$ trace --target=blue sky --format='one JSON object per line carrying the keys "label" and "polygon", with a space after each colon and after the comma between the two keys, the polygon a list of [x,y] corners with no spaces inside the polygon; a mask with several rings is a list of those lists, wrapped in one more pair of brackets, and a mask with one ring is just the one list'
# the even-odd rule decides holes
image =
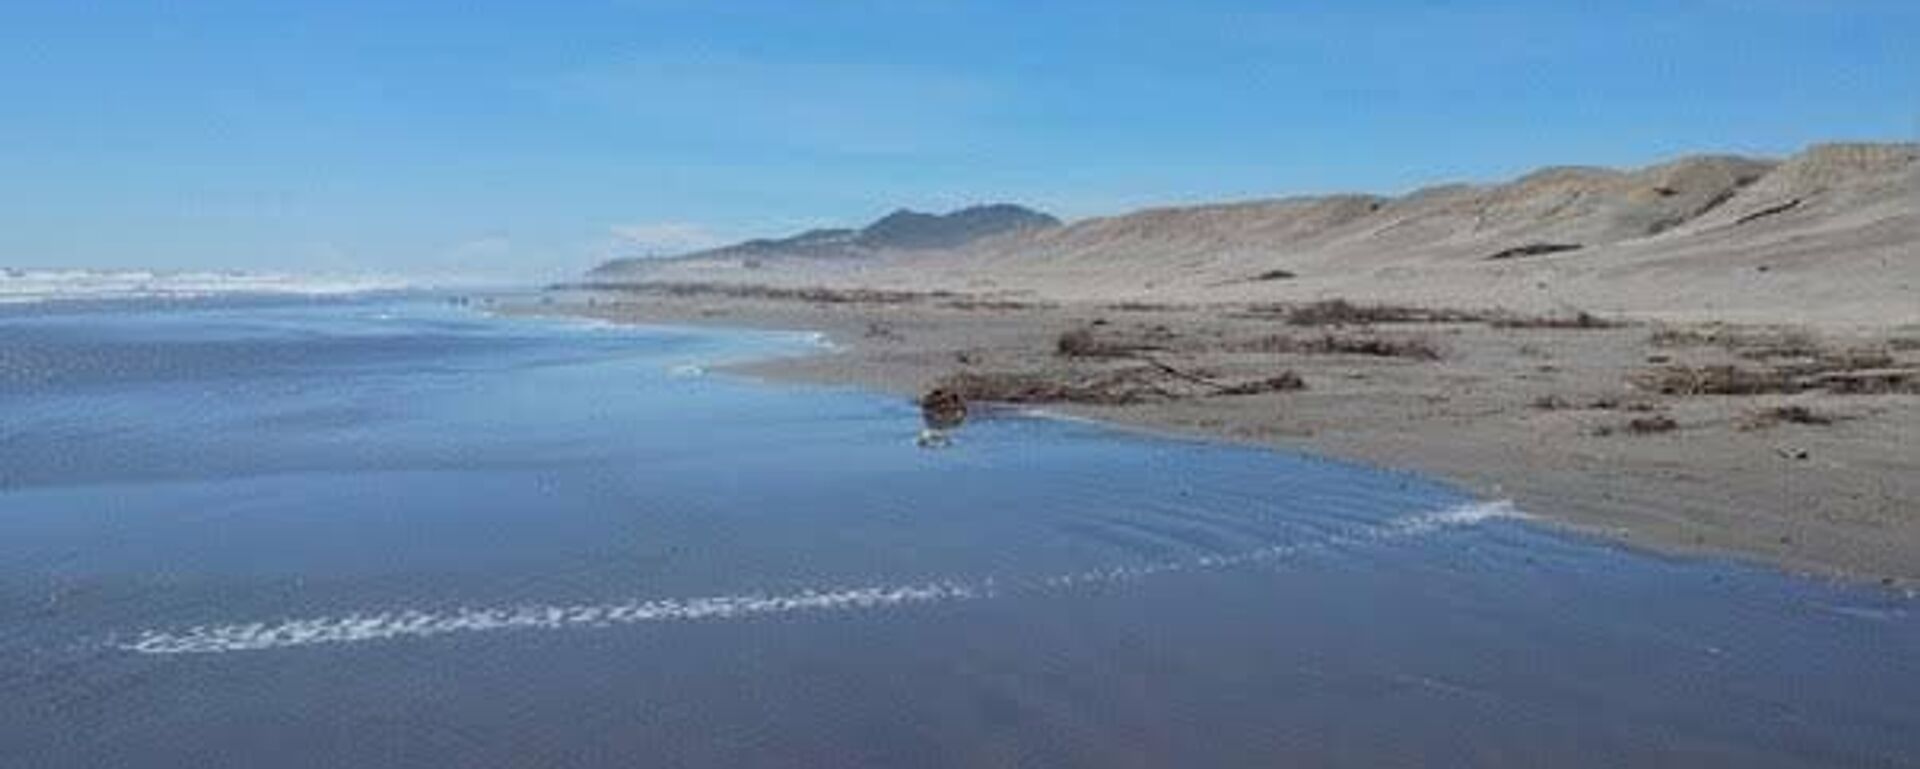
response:
{"label": "blue sky", "polygon": [[1780,154],[1827,139],[1911,140],[1920,124],[1920,4],[1912,0],[1306,1],[1089,2],[920,0],[524,2],[109,2],[12,0],[0,7],[0,266],[246,269],[561,278],[609,256],[664,252],[816,225],[861,223],[900,205],[930,210],[1007,199],[1077,218],[1152,204],[1333,191],[1402,191],[1438,181],[1499,179],[1545,164],[1639,164],[1698,150]]}

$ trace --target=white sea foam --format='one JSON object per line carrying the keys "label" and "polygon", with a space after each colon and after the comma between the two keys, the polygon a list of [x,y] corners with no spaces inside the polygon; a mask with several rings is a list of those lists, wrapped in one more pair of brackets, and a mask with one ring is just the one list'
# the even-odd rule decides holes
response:
{"label": "white sea foam", "polygon": [[1404,534],[1417,534],[1438,529],[1472,525],[1495,519],[1523,519],[1529,516],[1518,510],[1510,500],[1497,500],[1465,504],[1443,510],[1404,517],[1390,522],[1389,527]]}
{"label": "white sea foam", "polygon": [[1312,540],[1279,544],[1240,553],[1211,555],[1187,560],[1117,566],[1049,577],[1043,584],[1059,587],[1096,583],[1131,581],[1171,573],[1232,568],[1279,560],[1310,552],[1379,542],[1413,538],[1447,529],[1470,527],[1495,519],[1522,519],[1529,517],[1516,509],[1511,502],[1505,500],[1469,503],[1441,510],[1393,519],[1383,524],[1323,535]]}
{"label": "white sea foam", "polygon": [[251,651],[510,630],[562,630],[687,621],[715,621],[784,614],[847,611],[873,611],[903,606],[987,598],[1007,591],[1064,589],[1089,585],[1135,581],[1168,574],[1240,567],[1335,547],[1417,537],[1447,529],[1469,527],[1494,519],[1525,517],[1508,502],[1482,502],[1400,518],[1382,524],[1308,542],[1281,544],[1239,553],[1210,555],[1185,560],[1115,566],[1050,576],[1022,584],[998,583],[992,578],[970,581],[945,581],[902,586],[803,591],[780,595],[752,594],[569,605],[528,605],[500,608],[465,608],[448,611],[396,610],[274,621],[205,625],[176,630],[146,630],[116,644],[120,649],[143,654],[200,654]]}
{"label": "white sea foam", "polygon": [[0,269],[0,304],[27,304],[53,301],[139,299],[177,299],[232,295],[339,295],[408,288],[407,282],[395,278],[309,276],[267,273],[213,272],[163,272],[132,270],[76,270]]}
{"label": "white sea foam", "polygon": [[644,327],[631,323],[623,323],[603,318],[583,317],[570,317],[545,318],[542,320],[573,330],[595,332],[608,332],[631,333]]}
{"label": "white sea foam", "polygon": [[421,638],[457,633],[521,629],[559,629],[737,618],[806,612],[865,610],[908,604],[976,598],[979,589],[959,584],[935,583],[911,586],[861,588],[821,592],[807,591],[784,595],[738,595],[565,606],[556,605],[429,612],[413,610],[366,613],[271,622],[199,626],[176,632],[148,631],[121,645],[123,649],[148,654],[206,653],[244,651],[407,638]]}

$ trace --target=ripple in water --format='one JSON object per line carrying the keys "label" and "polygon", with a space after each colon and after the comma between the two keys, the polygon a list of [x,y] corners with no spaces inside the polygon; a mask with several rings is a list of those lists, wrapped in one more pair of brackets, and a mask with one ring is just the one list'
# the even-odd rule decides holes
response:
{"label": "ripple in water", "polygon": [[[144,654],[200,654],[270,650],[329,644],[345,644],[494,631],[582,629],[665,622],[727,620],[791,613],[869,611],[918,604],[986,598],[1010,587],[985,579],[969,582],[950,581],[915,585],[802,591],[784,595],[751,594],[562,606],[546,605],[483,609],[465,608],[449,612],[410,610],[355,613],[344,616],[200,626],[178,631],[147,630],[133,634],[134,640],[114,644],[122,650]],[[1120,566],[1045,577],[1033,582],[1033,587],[1058,588],[1136,580],[1176,572],[1242,566],[1331,546],[1413,537],[1497,519],[1523,517],[1507,500],[1462,505],[1436,512],[1395,519],[1384,525],[1308,543],[1273,546],[1236,554],[1204,556],[1184,561]]]}

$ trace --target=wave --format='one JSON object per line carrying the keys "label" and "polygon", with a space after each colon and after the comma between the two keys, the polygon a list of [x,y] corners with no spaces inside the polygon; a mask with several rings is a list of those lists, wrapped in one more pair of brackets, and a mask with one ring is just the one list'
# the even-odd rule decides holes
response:
{"label": "wave", "polygon": [[563,606],[527,606],[498,609],[464,609],[441,613],[417,611],[381,612],[265,623],[200,626],[180,633],[146,632],[120,648],[148,654],[231,652],[407,638],[423,638],[453,633],[521,629],[558,629],[574,627],[606,627],[657,622],[730,619],[775,614],[866,609],[976,597],[975,589],[954,583],[882,588],[873,587],[823,592],[809,591],[786,595],[745,595],[637,601],[611,604]]}
{"label": "wave", "polygon": [[444,611],[403,610],[367,612],[279,621],[205,625],[176,630],[144,630],[112,645],[124,651],[160,655],[226,653],[380,641],[493,631],[587,629],[651,623],[728,620],[782,614],[860,611],[988,598],[1007,592],[1031,592],[1138,580],[1175,573],[1223,569],[1271,561],[1313,550],[1410,538],[1505,518],[1526,518],[1507,501],[1469,503],[1443,510],[1394,519],[1383,524],[1308,542],[1279,545],[1233,554],[1203,556],[1185,560],[1120,566],[1055,575],[1020,583],[1002,583],[990,578],[971,581],[951,580],[900,586],[809,590],[785,594],[745,594],[676,599],[640,599],[614,603],[473,608]]}
{"label": "wave", "polygon": [[410,287],[410,283],[391,277],[338,277],[267,273],[219,272],[162,272],[138,270],[57,270],[0,268],[0,304],[27,304],[58,301],[152,299],[184,299],[239,295],[325,296],[399,290]]}
{"label": "wave", "polygon": [[1469,526],[1496,519],[1521,519],[1529,517],[1517,509],[1510,500],[1497,500],[1462,505],[1439,511],[1400,518],[1390,522],[1389,528],[1404,535],[1424,533],[1429,531],[1460,526]]}
{"label": "wave", "polygon": [[1049,587],[1063,587],[1082,584],[1128,581],[1177,572],[1228,568],[1255,564],[1313,552],[1411,538],[1450,529],[1470,527],[1498,519],[1525,519],[1530,517],[1516,508],[1509,500],[1468,503],[1440,510],[1392,519],[1380,525],[1327,534],[1316,540],[1280,544],[1238,553],[1203,556],[1188,560],[1118,566],[1050,577],[1043,581]]}

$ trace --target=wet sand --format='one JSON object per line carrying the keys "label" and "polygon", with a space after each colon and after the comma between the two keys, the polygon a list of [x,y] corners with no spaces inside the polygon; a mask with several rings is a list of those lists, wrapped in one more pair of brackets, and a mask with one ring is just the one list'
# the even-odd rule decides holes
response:
{"label": "wet sand", "polygon": [[[1177,306],[999,301],[954,295],[719,291],[644,289],[559,297],[512,312],[578,315],[623,322],[808,329],[824,332],[834,345],[820,354],[742,365],[743,373],[785,380],[876,389],[910,399],[964,372],[989,382],[1010,377],[1079,388],[1069,395],[1037,396],[1044,409],[1143,428],[1316,453],[1431,474],[1567,527],[1655,550],[1730,555],[1816,575],[1860,579],[1908,590],[1920,582],[1920,398],[1902,378],[1920,362],[1912,330],[1823,330],[1811,341],[1799,329],[1607,323],[1594,327],[1539,327],[1539,318],[1417,318],[1407,322],[1290,324],[1286,308],[1245,305]],[[1674,373],[1709,372],[1718,364],[1744,372],[1811,371],[1843,382],[1751,394],[1703,394],[1671,385]],[[1062,355],[1060,336],[1078,329],[1096,342],[1084,355]],[[1291,370],[1305,388],[1275,389],[1257,385]],[[1887,390],[1882,372],[1892,372],[1895,392],[1840,393],[1849,389]],[[1835,357],[1866,357],[1824,369],[1815,362]],[[1846,387],[1864,373],[1871,386]]]}

